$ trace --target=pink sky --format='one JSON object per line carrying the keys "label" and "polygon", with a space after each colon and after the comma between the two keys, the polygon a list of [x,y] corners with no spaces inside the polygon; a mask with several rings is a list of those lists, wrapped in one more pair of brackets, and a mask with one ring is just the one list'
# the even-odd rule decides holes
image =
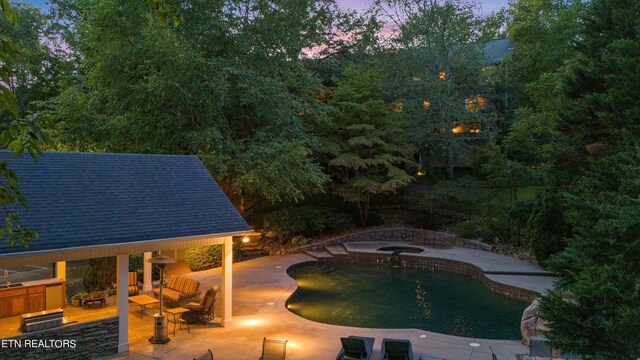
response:
{"label": "pink sky", "polygon": [[[485,14],[495,11],[503,7],[508,7],[508,0],[481,0],[483,12]],[[345,9],[354,9],[360,11],[364,9],[369,5],[371,0],[337,0],[341,7]],[[48,8],[46,4],[46,0],[23,0],[27,3],[29,3],[39,7]]]}
{"label": "pink sky", "polygon": [[[504,7],[508,7],[508,0],[485,0],[479,2],[482,6],[482,10],[483,14],[488,14],[496,11]],[[337,0],[337,1],[343,9],[352,9],[360,11],[367,8],[371,1],[372,0]]]}

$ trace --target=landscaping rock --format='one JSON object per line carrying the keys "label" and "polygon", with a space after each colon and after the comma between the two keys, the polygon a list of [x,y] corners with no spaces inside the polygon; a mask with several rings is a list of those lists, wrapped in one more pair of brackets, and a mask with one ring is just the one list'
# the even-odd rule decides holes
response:
{"label": "landscaping rock", "polygon": [[520,327],[522,339],[522,343],[528,346],[530,337],[542,337],[542,331],[546,331],[548,328],[543,320],[539,319],[539,301],[535,298],[532,303],[524,310],[522,318]]}

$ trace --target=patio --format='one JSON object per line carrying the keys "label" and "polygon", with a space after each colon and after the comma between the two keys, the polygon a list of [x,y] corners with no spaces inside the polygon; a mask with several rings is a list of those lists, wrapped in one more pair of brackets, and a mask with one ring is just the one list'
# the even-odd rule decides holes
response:
{"label": "patio", "polygon": [[[428,354],[452,360],[491,359],[490,345],[499,359],[514,359],[516,353],[525,353],[529,350],[518,341],[476,339],[451,336],[415,329],[374,329],[354,328],[318,323],[300,317],[285,309],[285,301],[296,288],[296,282],[286,274],[286,270],[291,264],[315,260],[306,254],[295,254],[282,256],[265,257],[234,264],[233,269],[234,284],[233,293],[233,327],[218,327],[218,317],[207,326],[193,325],[190,332],[178,330],[175,338],[170,327],[171,341],[165,345],[152,345],[147,340],[152,334],[151,312],[141,320],[137,312],[138,307],[130,307],[129,318],[129,352],[108,357],[108,359],[190,359],[211,349],[216,358],[228,360],[256,359],[260,356],[263,337],[288,340],[287,349],[287,360],[334,359],[340,348],[339,337],[351,335],[376,337],[373,359],[378,359],[382,338],[404,338],[412,341],[415,354]],[[200,281],[203,288],[220,283],[220,268],[188,274],[190,278]],[[471,342],[479,343],[479,347],[470,347]],[[493,262],[502,256],[494,254]],[[216,316],[220,313],[216,301]],[[451,256],[456,256],[453,248]]]}

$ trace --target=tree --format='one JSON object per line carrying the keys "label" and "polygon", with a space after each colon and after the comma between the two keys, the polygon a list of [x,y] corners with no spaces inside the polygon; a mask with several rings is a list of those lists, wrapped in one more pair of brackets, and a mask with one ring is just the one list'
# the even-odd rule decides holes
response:
{"label": "tree", "polygon": [[[42,135],[37,127],[28,119],[22,119],[18,117],[18,108],[15,103],[15,96],[9,86],[14,75],[13,64],[19,50],[7,36],[1,33],[0,38],[0,149],[6,149],[14,151],[14,156],[20,156],[25,149],[35,160]],[[4,180],[0,187],[0,204],[3,208],[4,216],[3,226],[0,230],[0,239],[7,239],[12,247],[19,242],[22,246],[27,246],[29,241],[36,237],[38,233],[20,226],[20,217],[16,210],[16,202],[25,209],[27,205],[27,199],[19,190],[19,182],[15,173],[10,169],[5,161],[0,161],[0,177]],[[0,25],[15,27],[18,23],[18,15],[7,0],[0,0]]]}
{"label": "tree", "polygon": [[15,27],[6,21],[0,21],[0,32],[6,33],[8,37],[19,49],[12,62],[13,74],[9,80],[8,85],[16,100],[18,117],[23,119],[30,118],[36,121],[42,111],[41,106],[43,102],[58,94],[61,84],[70,71],[71,64],[65,60],[65,54],[58,40],[52,32],[53,25],[50,16],[41,12],[39,8],[22,3],[16,3],[15,10],[21,20]]}
{"label": "tree", "polygon": [[640,170],[640,90],[636,85],[640,80],[640,72],[637,65],[640,61],[640,24],[637,16],[640,11],[640,3],[610,0],[597,0],[589,4],[576,45],[577,56],[570,66],[565,82],[565,96],[568,104],[562,109],[557,128],[559,133],[553,151],[557,156],[549,166],[555,183],[563,187],[566,207],[565,218],[571,227],[572,233],[565,251],[549,259],[549,267],[559,275],[557,286],[541,298],[541,315],[549,321],[549,337],[553,344],[565,350],[597,358],[612,359],[637,359],[640,355],[640,344],[637,340],[637,324],[640,319],[640,268],[637,263],[640,252],[640,185],[636,177]]}
{"label": "tree", "polygon": [[[12,72],[11,65],[17,51],[17,49],[11,40],[4,34],[0,36],[0,108],[15,113],[17,112],[17,110],[14,98],[7,84],[9,83]],[[9,26],[16,26],[18,22],[18,16],[14,9],[11,6],[8,0],[0,0],[0,19]]]}
{"label": "tree", "polygon": [[551,74],[560,71],[565,62],[575,56],[575,50],[571,45],[580,30],[580,24],[579,19],[585,10],[585,2],[581,0],[519,0],[509,3],[509,19],[507,29],[508,36],[515,46],[513,55],[507,66],[510,80],[509,92],[513,105],[536,107],[536,99],[527,98],[524,93],[528,84],[538,81],[543,74]]}
{"label": "tree", "polygon": [[501,85],[508,95],[507,111],[502,126],[504,136],[501,140],[504,155],[511,161],[519,163],[529,174],[530,182],[544,187],[544,195],[538,199],[529,216],[525,233],[529,241],[531,250],[540,264],[545,264],[547,258],[564,247],[564,238],[571,233],[563,215],[562,188],[554,179],[547,166],[558,154],[553,152],[561,110],[567,101],[563,94],[562,81],[567,63],[575,56],[576,50],[571,44],[578,36],[580,29],[580,19],[586,5],[583,1],[529,0],[519,0],[510,3],[507,31],[510,40],[515,46],[512,57],[500,65],[507,78]]}
{"label": "tree", "polygon": [[[60,140],[66,147],[81,150],[102,150],[128,152],[197,154],[243,211],[261,202],[298,201],[313,193],[321,191],[327,179],[311,154],[317,139],[308,131],[311,124],[328,120],[324,108],[315,98],[323,89],[299,58],[302,51],[321,42],[323,33],[332,22],[332,1],[251,1],[235,2],[200,0],[179,3],[176,23],[165,23],[155,10],[150,10],[147,1],[68,1],[54,1],[54,11],[62,12],[61,18],[71,19],[74,49],[81,54],[81,71],[74,85],[67,88],[54,102],[54,116],[60,128]],[[277,159],[279,166],[271,166]]]}
{"label": "tree", "polygon": [[640,356],[640,344],[637,340],[637,325],[640,320],[640,268],[638,264],[640,248],[640,187],[636,175],[640,173],[640,142],[635,138],[626,137],[628,144],[618,150],[616,155],[590,160],[590,171],[576,183],[576,191],[567,196],[569,222],[573,228],[573,235],[564,251],[551,258],[548,262],[550,268],[559,275],[560,279],[556,288],[543,296],[541,303],[541,316],[549,322],[550,331],[547,335],[554,345],[566,351],[606,359],[634,360]]}
{"label": "tree", "polygon": [[[504,241],[514,239],[519,243],[521,239],[521,230],[526,220],[519,217],[524,209],[518,198],[518,190],[528,184],[530,174],[522,164],[508,159],[504,154],[500,146],[493,142],[489,142],[481,146],[476,146],[470,149],[469,154],[472,168],[485,176],[484,182],[487,192],[482,211],[483,215],[482,222],[484,237]],[[508,189],[508,199],[504,199],[504,189]]]}
{"label": "tree", "polygon": [[409,184],[413,179],[402,167],[414,165],[411,158],[415,150],[413,146],[407,145],[406,134],[403,130],[404,115],[394,110],[393,103],[385,102],[384,81],[373,66],[362,69],[355,66],[346,67],[344,78],[331,95],[329,103],[336,108],[334,137],[331,139],[336,149],[335,157],[328,162],[338,183],[337,192],[346,201],[355,203],[358,208],[362,225],[366,225],[370,210],[372,196],[393,192]]}
{"label": "tree", "polygon": [[476,133],[470,138],[476,139],[490,134],[492,129],[489,116],[483,111],[470,111],[465,104],[465,99],[475,99],[483,93],[484,75],[482,69],[485,65],[480,41],[491,37],[476,11],[474,4],[460,1],[448,1],[443,3],[433,0],[377,0],[374,5],[381,17],[387,20],[387,25],[397,29],[397,34],[390,39],[393,45],[381,62],[389,64],[390,90],[399,98],[413,123],[414,135],[413,141],[445,159],[447,179],[452,179],[457,154],[459,159],[470,137],[456,134],[463,124],[474,124],[473,128],[480,128],[482,132]]}

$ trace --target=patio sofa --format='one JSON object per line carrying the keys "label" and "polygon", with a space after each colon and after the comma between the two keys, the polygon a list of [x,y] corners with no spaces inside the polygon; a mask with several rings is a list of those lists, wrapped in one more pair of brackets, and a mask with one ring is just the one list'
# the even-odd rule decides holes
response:
{"label": "patio sofa", "polygon": [[[171,275],[167,284],[163,289],[163,299],[178,304],[190,301],[194,298],[200,296],[198,291],[200,284],[198,281],[181,276]],[[159,298],[159,288],[153,289],[154,297]]]}
{"label": "patio sofa", "polygon": [[131,296],[138,295],[139,293],[138,283],[137,276],[137,272],[133,271],[135,272],[129,272],[128,275],[128,295]]}

